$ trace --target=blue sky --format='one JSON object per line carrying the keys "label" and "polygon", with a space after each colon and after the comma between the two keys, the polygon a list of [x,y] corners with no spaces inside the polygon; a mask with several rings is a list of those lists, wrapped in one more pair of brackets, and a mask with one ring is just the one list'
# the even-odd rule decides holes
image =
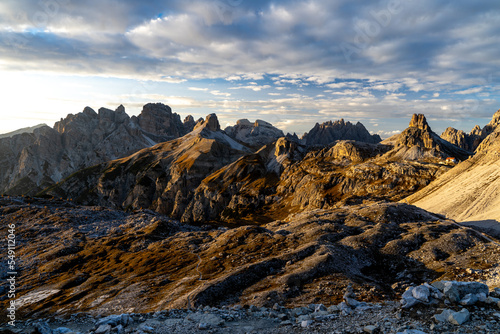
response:
{"label": "blue sky", "polygon": [[97,0],[3,0],[0,4],[0,61],[1,133],[40,123],[52,124],[68,114],[82,111],[85,106],[115,108],[122,103],[130,115],[137,115],[146,102],[162,102],[169,105],[183,117],[191,114],[197,118],[216,112],[223,127],[241,118],[266,120],[288,132],[304,133],[318,122],[343,118],[352,121],[360,121],[372,132],[387,137],[406,127],[412,113],[424,113],[433,129],[440,134],[448,125],[468,131],[476,124],[484,126],[500,106],[498,85],[500,72],[500,1],[484,1],[389,0],[381,1],[331,0],[275,0],[185,0],[181,1]]}

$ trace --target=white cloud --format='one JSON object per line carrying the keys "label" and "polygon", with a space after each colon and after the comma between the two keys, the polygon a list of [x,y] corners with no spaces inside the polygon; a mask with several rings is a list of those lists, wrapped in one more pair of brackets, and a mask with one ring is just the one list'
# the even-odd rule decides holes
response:
{"label": "white cloud", "polygon": [[253,84],[252,84],[245,86],[230,87],[229,89],[237,90],[240,89],[245,89],[252,90],[256,92],[260,91],[264,89],[268,89],[272,87],[269,85],[259,85],[255,83]]}
{"label": "white cloud", "polygon": [[215,96],[219,96],[230,97],[231,95],[231,93],[223,92],[218,91],[220,90],[212,90],[210,93]]}
{"label": "white cloud", "polygon": [[194,91],[201,91],[205,92],[209,90],[208,88],[192,87],[188,87],[189,90]]}

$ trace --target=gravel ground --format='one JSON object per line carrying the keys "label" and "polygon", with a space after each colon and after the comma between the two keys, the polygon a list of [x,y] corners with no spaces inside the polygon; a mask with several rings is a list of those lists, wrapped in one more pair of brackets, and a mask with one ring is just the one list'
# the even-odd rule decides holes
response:
{"label": "gravel ground", "polygon": [[[467,307],[471,315],[470,320],[461,325],[455,325],[447,322],[441,323],[434,319],[434,315],[442,312],[443,307],[420,305],[409,310],[402,310],[398,302],[387,302],[378,304],[371,304],[369,309],[359,308],[349,314],[339,311],[338,307],[325,308],[317,305],[292,309],[286,309],[276,305],[272,308],[241,308],[237,307],[220,309],[207,307],[193,311],[187,310],[175,310],[144,314],[136,314],[126,315],[127,319],[123,328],[111,326],[100,333],[130,333],[134,334],[155,333],[160,334],[225,333],[284,333],[402,333],[406,334],[437,333],[464,333],[487,334],[500,333],[500,306],[482,304]],[[96,318],[82,313],[65,318],[53,318],[42,320],[18,322],[12,333],[36,333],[35,329],[39,323],[45,321],[53,329],[65,327],[79,333],[99,333],[99,321],[106,322],[106,318]],[[4,326],[0,328],[0,333],[11,333],[4,330],[10,327]],[[463,307],[451,307],[458,311]],[[39,333],[46,334],[39,329]],[[59,333],[53,330],[52,334]]]}

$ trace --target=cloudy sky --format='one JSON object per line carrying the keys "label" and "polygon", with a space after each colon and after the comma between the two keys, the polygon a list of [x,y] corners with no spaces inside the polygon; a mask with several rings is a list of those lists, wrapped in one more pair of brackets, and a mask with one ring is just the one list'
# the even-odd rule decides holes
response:
{"label": "cloudy sky", "polygon": [[90,0],[0,0],[0,133],[40,123],[52,124],[68,114],[82,111],[85,106],[115,108],[122,103],[130,115],[137,115],[146,102],[162,102],[169,105],[183,117],[189,114],[199,118],[216,111],[223,127],[241,118],[267,120],[286,131],[302,133],[318,122],[343,118],[352,121],[360,121],[372,132],[386,137],[407,126],[411,113],[425,113],[432,128],[439,133],[449,125],[468,131],[476,124],[484,126],[500,106],[499,96],[500,66],[500,1],[391,0],[375,1],[342,0]]}

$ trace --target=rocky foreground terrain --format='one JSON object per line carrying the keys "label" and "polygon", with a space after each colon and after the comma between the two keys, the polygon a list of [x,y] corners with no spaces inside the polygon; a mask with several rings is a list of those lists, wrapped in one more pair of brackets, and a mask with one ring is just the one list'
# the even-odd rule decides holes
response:
{"label": "rocky foreground terrain", "polygon": [[[127,213],[104,208],[79,206],[67,201],[12,197],[2,197],[0,218],[3,223],[15,223],[18,243],[19,282],[17,315],[19,319],[37,319],[56,315],[63,316],[84,312],[94,317],[127,313],[146,313],[180,309],[197,309],[201,307],[273,307],[277,304],[286,308],[306,307],[311,304],[337,305],[345,299],[345,292],[350,284],[354,287],[356,299],[366,302],[397,300],[408,287],[438,280],[480,280],[492,288],[500,286],[499,267],[500,248],[497,242],[488,236],[412,206],[385,202],[294,214],[284,219],[259,226],[244,226],[230,229],[222,227],[205,226],[195,227],[177,222],[148,210]],[[3,279],[1,288],[4,293],[8,287]],[[2,307],[6,308],[7,299],[3,296]],[[400,312],[389,308],[389,314]]]}

